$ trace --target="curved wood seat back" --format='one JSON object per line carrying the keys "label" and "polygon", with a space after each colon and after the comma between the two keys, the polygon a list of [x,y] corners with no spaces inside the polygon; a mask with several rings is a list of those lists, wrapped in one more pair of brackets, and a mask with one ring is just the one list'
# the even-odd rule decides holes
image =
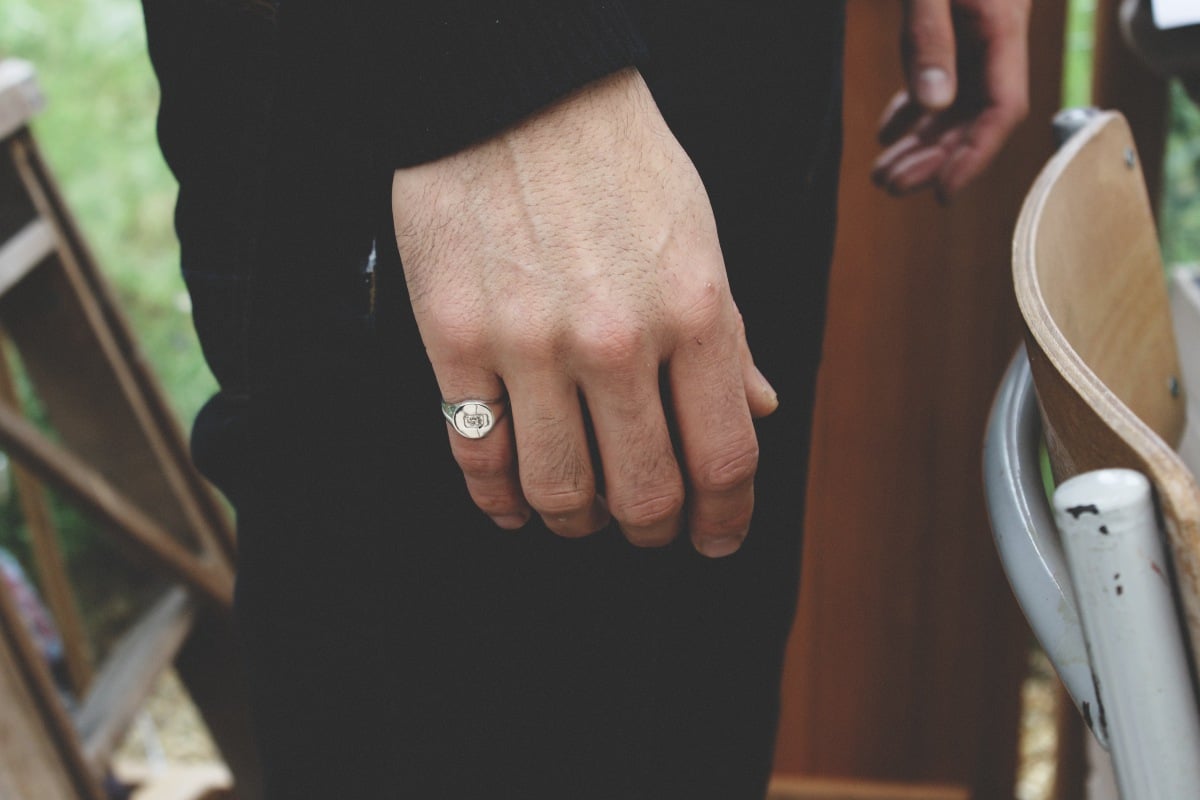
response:
{"label": "curved wood seat back", "polygon": [[1185,427],[1185,403],[1163,269],[1151,209],[1129,127],[1120,113],[1101,113],[1067,142],[1045,167],[1025,199],[1014,238],[1014,285],[1027,333],[1027,346],[1056,482],[1088,470],[1125,466],[1145,473],[1156,488],[1171,544],[1194,652],[1200,653],[1200,489],[1175,451]]}

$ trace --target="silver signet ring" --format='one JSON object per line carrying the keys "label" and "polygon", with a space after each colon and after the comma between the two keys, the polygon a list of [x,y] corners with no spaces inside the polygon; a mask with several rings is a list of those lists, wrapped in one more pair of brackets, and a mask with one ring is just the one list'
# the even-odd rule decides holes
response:
{"label": "silver signet ring", "polygon": [[442,412],[447,421],[459,435],[471,439],[479,439],[487,436],[499,419],[501,413],[494,410],[491,404],[499,405],[500,401],[467,400],[459,403],[442,402]]}

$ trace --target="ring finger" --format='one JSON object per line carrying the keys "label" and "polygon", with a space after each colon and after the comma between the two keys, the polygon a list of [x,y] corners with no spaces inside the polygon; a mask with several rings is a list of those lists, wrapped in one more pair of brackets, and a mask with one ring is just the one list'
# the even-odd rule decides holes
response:
{"label": "ring finger", "polygon": [[[504,387],[496,375],[473,369],[470,374],[457,375],[443,382],[443,412],[447,417],[447,428],[452,453],[463,473],[467,488],[475,504],[501,528],[512,530],[522,527],[529,519],[530,509],[521,492],[517,469],[511,419],[504,398]],[[452,388],[446,392],[446,387],[473,387],[470,392]],[[483,402],[485,409],[474,408],[475,402]],[[485,430],[480,426],[490,421],[490,429]],[[458,413],[446,414],[447,406]],[[490,420],[486,420],[480,412],[486,413]]]}

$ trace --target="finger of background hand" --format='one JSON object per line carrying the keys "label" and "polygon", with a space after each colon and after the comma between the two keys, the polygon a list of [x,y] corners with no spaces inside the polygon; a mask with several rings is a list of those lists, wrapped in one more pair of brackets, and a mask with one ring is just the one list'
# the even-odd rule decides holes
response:
{"label": "finger of background hand", "polygon": [[882,182],[885,189],[893,195],[903,195],[912,193],[932,184],[947,156],[942,150],[935,148],[927,148],[912,154],[896,165]]}
{"label": "finger of background hand", "polygon": [[877,182],[894,195],[910,194],[933,184],[940,172],[942,167],[953,154],[964,135],[963,129],[959,127],[946,130],[938,140],[923,147],[910,150],[902,157],[889,164],[885,172]]}
{"label": "finger of background hand", "polygon": [[926,109],[911,98],[907,90],[901,90],[894,95],[885,108],[878,124],[878,131],[877,136],[879,144],[886,147],[891,145],[914,127],[923,114],[927,113]]}
{"label": "finger of background hand", "polygon": [[680,529],[685,496],[682,477],[676,460],[659,393],[657,365],[653,365],[644,375],[612,373],[597,375],[594,381],[582,380],[582,387],[593,425],[602,466],[607,506],[628,540],[638,546],[663,546],[675,539]]}
{"label": "finger of background hand", "polygon": [[[469,493],[477,506],[501,528],[514,530],[528,522],[530,511],[519,486],[510,416],[505,412],[486,437],[477,440],[463,437],[447,424],[452,454],[462,470]],[[504,388],[495,374],[476,369],[448,370],[444,368],[437,371],[443,395],[448,401],[479,400],[490,401],[504,396]]]}
{"label": "finger of background hand", "polygon": [[993,120],[986,111],[971,125],[971,129],[962,142],[942,166],[936,180],[938,195],[943,202],[947,201],[979,175],[988,165],[1003,145],[1015,122],[1001,119]]}
{"label": "finger of background hand", "polygon": [[931,142],[914,131],[898,140],[877,157],[872,167],[870,176],[875,185],[886,186],[889,175],[893,173],[896,165],[904,161],[914,154],[927,150],[931,147]]}
{"label": "finger of background hand", "polygon": [[946,113],[936,114],[922,109],[919,117],[877,157],[872,167],[871,178],[878,184],[882,184],[882,180],[895,164],[917,151],[937,142],[954,123]]}
{"label": "finger of background hand", "polygon": [[905,16],[902,48],[909,91],[927,110],[939,110],[952,105],[956,92],[956,61],[955,36],[949,0],[909,0],[904,4]]}
{"label": "finger of background hand", "polygon": [[1004,22],[989,33],[984,71],[985,89],[989,104],[972,123],[966,139],[952,159],[947,163],[939,177],[939,192],[946,198],[958,191],[980,173],[998,153],[1012,131],[1028,112],[1028,54],[1026,36],[1027,20],[1023,16]]}
{"label": "finger of background hand", "polygon": [[609,519],[604,503],[597,495],[578,391],[574,383],[560,371],[506,376],[516,448],[520,483],[526,500],[542,518],[548,528],[559,535],[571,537],[583,536],[601,529]]}
{"label": "finger of background hand", "polygon": [[778,408],[779,400],[777,392],[767,379],[756,366],[746,336],[744,320],[738,313],[739,355],[743,371],[743,381],[747,403],[752,417],[759,418],[768,416]]}
{"label": "finger of background hand", "polygon": [[728,317],[701,327],[679,342],[668,366],[672,400],[689,486],[688,518],[690,534],[697,551],[717,558],[737,551],[748,532],[753,508],[753,478],[757,468],[758,446],[746,398],[734,320]]}
{"label": "finger of background hand", "polygon": [[981,113],[970,125],[963,138],[941,169],[937,179],[939,196],[944,202],[968,184],[986,168],[1002,148],[1011,132],[1025,115],[1025,105],[1014,106],[990,108]]}

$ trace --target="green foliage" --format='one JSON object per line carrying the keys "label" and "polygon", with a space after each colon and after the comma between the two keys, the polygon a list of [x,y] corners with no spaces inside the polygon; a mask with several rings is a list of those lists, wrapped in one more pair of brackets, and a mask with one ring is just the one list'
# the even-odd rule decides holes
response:
{"label": "green foliage", "polygon": [[171,224],[176,186],[159,153],[154,132],[159,90],[147,57],[140,3],[136,0],[8,0],[0,4],[0,56],[14,56],[34,62],[48,105],[34,122],[34,132],[86,236],[137,331],[144,350],[180,416],[189,421],[215,386],[199,352],[178,267],[178,249]]}
{"label": "green foliage", "polygon": [[1165,161],[1165,177],[1160,215],[1160,223],[1164,260],[1169,265],[1200,262],[1200,110],[1192,104],[1179,84],[1172,85],[1169,131]]}
{"label": "green foliage", "polygon": [[1091,104],[1091,77],[1095,8],[1095,0],[1069,0],[1066,35],[1064,46],[1064,69],[1062,91],[1064,108],[1087,106]]}

